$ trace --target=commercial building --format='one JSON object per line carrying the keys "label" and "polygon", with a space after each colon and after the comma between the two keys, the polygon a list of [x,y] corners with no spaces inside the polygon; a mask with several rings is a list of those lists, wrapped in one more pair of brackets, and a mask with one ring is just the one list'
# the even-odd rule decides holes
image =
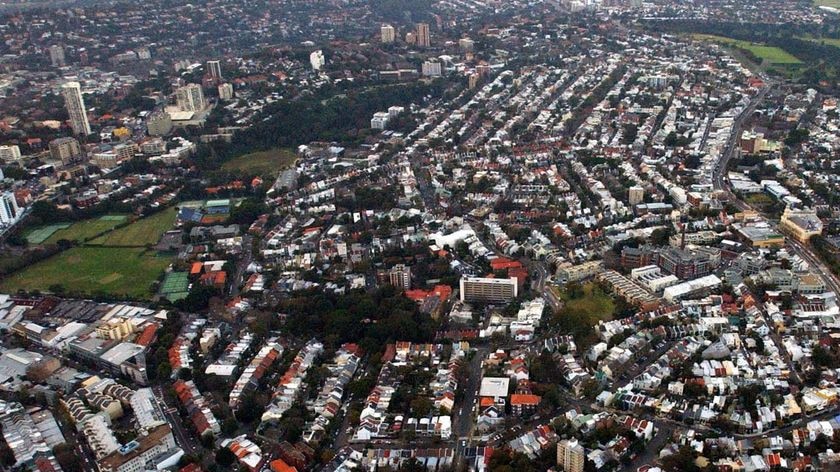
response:
{"label": "commercial building", "polygon": [[583,472],[585,463],[585,451],[582,445],[580,445],[576,439],[560,441],[557,446],[557,464],[564,472]]}
{"label": "commercial building", "polygon": [[498,278],[466,277],[462,277],[460,281],[460,296],[462,302],[506,303],[512,300],[518,296],[518,286],[516,278],[508,278],[504,279]]}
{"label": "commercial building", "polygon": [[780,220],[780,229],[786,234],[800,242],[805,243],[813,236],[821,234],[823,229],[823,223],[812,209],[805,209],[797,210],[787,207],[783,213]]}
{"label": "commercial building", "polygon": [[62,93],[69,116],[71,126],[74,134],[86,136],[91,134],[91,130],[86,113],[84,101],[81,91],[81,86],[79,82],[67,82],[62,87]]}
{"label": "commercial building", "polygon": [[631,270],[631,279],[636,281],[652,292],[659,293],[668,287],[679,283],[679,280],[676,276],[663,274],[661,269],[658,266],[650,265]]}
{"label": "commercial building", "polygon": [[394,27],[386,24],[381,26],[380,30],[381,42],[387,44],[395,42],[396,32]]}
{"label": "commercial building", "polygon": [[416,45],[419,47],[428,47],[431,45],[430,40],[430,34],[429,25],[426,23],[418,23],[416,29]]}
{"label": "commercial building", "polygon": [[182,111],[193,112],[197,112],[206,108],[206,103],[201,86],[197,84],[188,84],[188,85],[181,87],[176,90],[176,101],[178,108]]}
{"label": "commercial building", "polygon": [[722,282],[717,276],[712,274],[666,288],[663,293],[663,297],[670,302],[673,302],[681,299],[700,296],[706,293],[712,289],[720,286]]}

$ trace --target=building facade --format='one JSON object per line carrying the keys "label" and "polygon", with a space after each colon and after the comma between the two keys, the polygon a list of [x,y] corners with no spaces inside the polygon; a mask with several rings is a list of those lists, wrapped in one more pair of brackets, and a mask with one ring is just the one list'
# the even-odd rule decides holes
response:
{"label": "building facade", "polygon": [[62,87],[62,93],[69,116],[70,120],[70,124],[75,135],[81,135],[86,136],[92,133],[87,116],[83,97],[81,91],[81,86],[79,82],[67,82]]}

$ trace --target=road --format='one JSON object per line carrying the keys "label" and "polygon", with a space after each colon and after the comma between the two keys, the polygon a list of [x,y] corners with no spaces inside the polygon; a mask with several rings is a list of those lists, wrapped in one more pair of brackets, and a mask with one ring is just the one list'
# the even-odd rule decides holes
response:
{"label": "road", "polygon": [[153,390],[159,401],[161,409],[168,423],[171,427],[179,446],[188,454],[196,455],[197,448],[192,436],[189,432],[184,429],[181,419],[176,408],[170,407],[166,402],[163,390],[161,386],[154,386]]}
{"label": "road", "polygon": [[485,346],[480,346],[475,351],[472,359],[467,366],[469,370],[466,385],[459,385],[457,389],[463,392],[463,399],[453,413],[453,436],[462,439],[470,439],[472,433],[473,423],[473,412],[475,408],[475,404],[482,377],[481,366],[481,362],[486,357],[489,352],[489,347]]}

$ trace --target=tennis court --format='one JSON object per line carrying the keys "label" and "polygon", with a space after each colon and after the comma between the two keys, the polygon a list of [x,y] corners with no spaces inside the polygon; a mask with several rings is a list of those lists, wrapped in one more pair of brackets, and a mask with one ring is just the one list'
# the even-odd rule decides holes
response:
{"label": "tennis court", "polygon": [[36,228],[28,232],[25,239],[31,244],[41,244],[53,235],[57,231],[69,228],[73,223],[56,223],[58,224],[53,224]]}
{"label": "tennis court", "polygon": [[160,294],[172,302],[185,298],[187,296],[189,284],[188,275],[186,272],[169,272],[166,276],[159,290]]}

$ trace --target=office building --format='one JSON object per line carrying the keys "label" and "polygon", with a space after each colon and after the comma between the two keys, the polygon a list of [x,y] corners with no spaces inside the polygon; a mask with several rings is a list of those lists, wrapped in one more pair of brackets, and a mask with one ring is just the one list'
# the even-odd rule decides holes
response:
{"label": "office building", "polygon": [[189,84],[176,90],[176,100],[178,108],[182,111],[187,111],[196,112],[201,111],[206,107],[206,103],[201,86],[197,84]]}
{"label": "office building", "polygon": [[21,213],[14,195],[12,192],[5,192],[0,198],[0,223],[4,224],[11,224],[17,221]]}
{"label": "office building", "polygon": [[390,25],[383,25],[380,30],[381,38],[381,42],[385,44],[394,43],[396,36],[396,32],[394,27]]}
{"label": "office building", "polygon": [[411,268],[402,264],[398,264],[390,269],[377,271],[377,282],[381,285],[389,285],[406,290],[411,290]]}
{"label": "office building", "polygon": [[79,82],[67,82],[62,87],[62,94],[65,101],[65,105],[69,115],[71,126],[75,135],[81,135],[86,136],[92,134],[86,113],[86,109],[81,91],[81,86]]}
{"label": "office building", "polygon": [[557,450],[557,464],[564,472],[583,472],[585,463],[585,451],[582,445],[580,445],[576,439],[570,440],[563,440],[558,443]]}
{"label": "office building", "polygon": [[233,85],[229,83],[224,83],[218,86],[218,91],[220,99],[226,101],[231,101],[234,97],[234,92]]}
{"label": "office building", "polygon": [[19,159],[21,156],[20,149],[18,145],[5,145],[0,147],[0,160],[7,163]]}
{"label": "office building", "polygon": [[422,47],[428,47],[431,45],[430,40],[430,36],[429,25],[426,23],[418,23],[416,30],[416,42],[417,46]]}
{"label": "office building", "polygon": [[60,160],[63,164],[67,164],[71,162],[80,160],[83,155],[81,146],[76,138],[67,137],[51,140],[48,147],[52,158],[56,160]]}
{"label": "office building", "polygon": [[325,63],[325,58],[322,50],[315,50],[310,55],[310,62],[313,70],[318,71],[324,67]]}
{"label": "office building", "polygon": [[49,47],[49,54],[52,66],[55,67],[64,67],[66,64],[66,60],[64,51],[62,46],[58,45],[53,45]]}
{"label": "office building", "polygon": [[462,302],[506,303],[512,300],[518,296],[518,286],[516,278],[493,278],[471,277],[462,277],[460,281],[460,296]]}
{"label": "office building", "polygon": [[441,76],[442,72],[441,62],[425,61],[422,65],[422,75],[430,77],[437,77]]}
{"label": "office building", "polygon": [[220,61],[216,60],[207,61],[207,74],[212,78],[216,80],[221,80],[222,78],[221,68]]}
{"label": "office building", "polygon": [[632,186],[628,191],[628,201],[631,206],[636,205],[644,201],[645,192],[643,187],[637,186]]}

